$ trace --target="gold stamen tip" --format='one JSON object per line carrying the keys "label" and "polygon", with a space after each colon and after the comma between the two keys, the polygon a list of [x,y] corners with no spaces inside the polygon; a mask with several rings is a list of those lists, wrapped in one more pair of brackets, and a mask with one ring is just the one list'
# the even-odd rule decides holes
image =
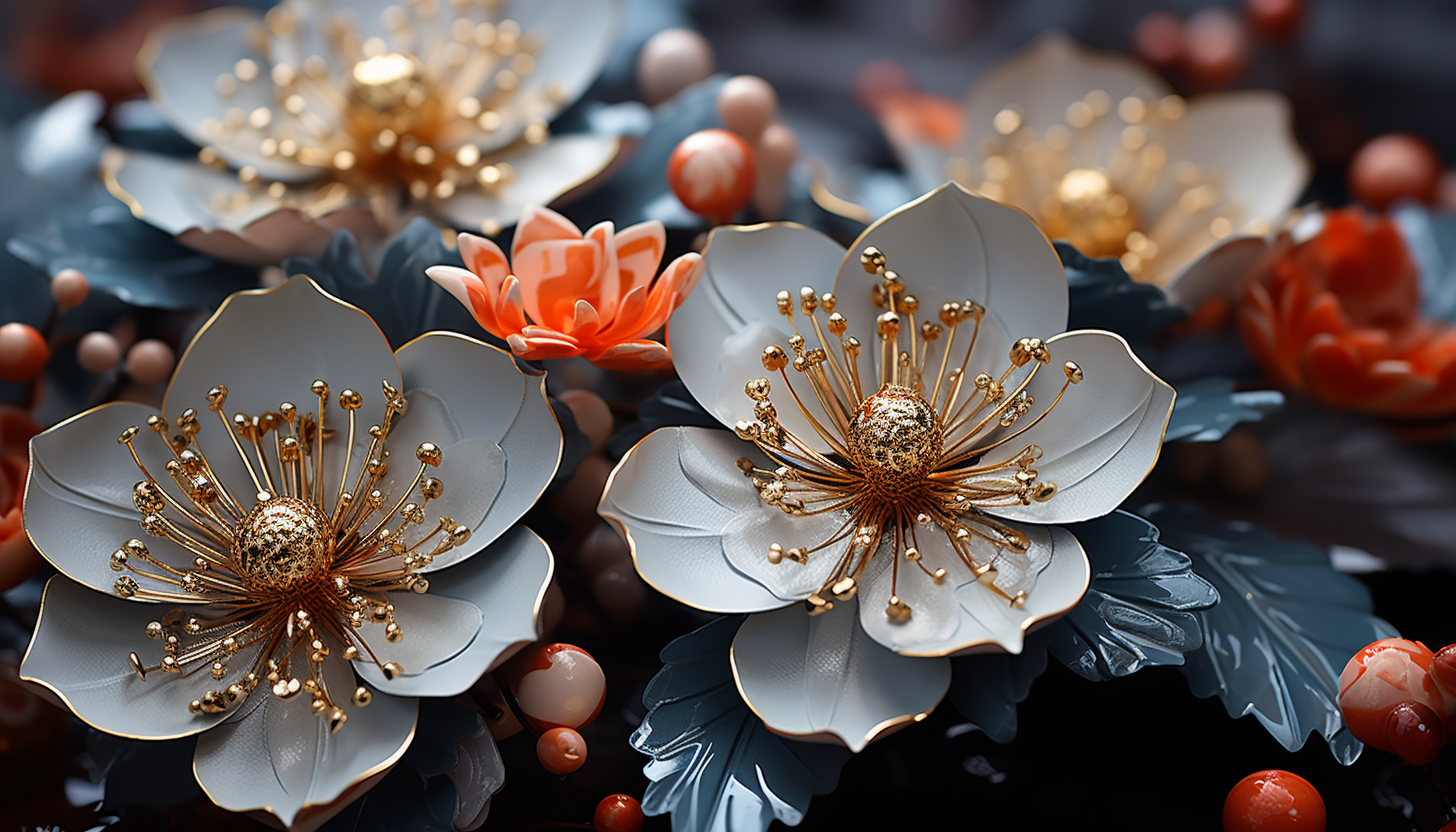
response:
{"label": "gold stamen tip", "polygon": [[139,656],[136,652],[129,652],[128,657],[130,665],[139,678],[144,681],[146,680],[146,670]]}
{"label": "gold stamen tip", "polygon": [[789,360],[787,354],[782,348],[777,345],[770,345],[764,348],[762,355],[762,363],[766,370],[772,372],[776,372],[780,371],[786,367]]}
{"label": "gold stamen tip", "polygon": [[136,437],[140,432],[138,426],[129,426],[118,436],[118,444],[126,444]]}
{"label": "gold stamen tip", "polygon": [[777,308],[780,314],[786,317],[792,318],[793,310],[790,293],[786,290],[780,290],[776,296]]}
{"label": "gold stamen tip", "polygon": [[441,464],[443,456],[441,449],[433,443],[429,442],[424,442],[419,445],[417,449],[417,459],[426,465],[434,467]]}
{"label": "gold stamen tip", "polygon": [[827,612],[833,608],[833,603],[823,598],[817,593],[805,599],[805,604],[808,614],[812,616],[821,614]]}
{"label": "gold stamen tip", "polygon": [[769,381],[765,378],[758,378],[751,380],[745,384],[745,392],[747,396],[755,401],[767,401],[771,388]]}
{"label": "gold stamen tip", "polygon": [[347,661],[354,661],[358,659],[359,655],[359,651],[354,645],[350,645],[345,650],[342,657]]}
{"label": "gold stamen tip", "polygon": [[900,624],[906,622],[911,617],[912,611],[911,607],[900,599],[898,595],[892,595],[889,600],[889,603],[886,609],[886,614],[893,623]]}
{"label": "gold stamen tip", "polygon": [[1078,364],[1069,360],[1064,364],[1064,371],[1071,384],[1078,384],[1084,379],[1084,373]]}
{"label": "gold stamen tip", "polygon": [[125,598],[134,597],[138,590],[138,586],[135,580],[128,576],[118,577],[113,586],[113,590],[116,595]]}
{"label": "gold stamen tip", "polygon": [[878,274],[883,270],[887,261],[886,257],[877,247],[871,246],[867,246],[863,251],[860,258],[862,266],[868,274]]}
{"label": "gold stamen tip", "polygon": [[302,684],[300,680],[296,678],[290,678],[288,679],[280,679],[273,685],[272,690],[273,694],[280,699],[285,700],[293,699],[302,689]]}
{"label": "gold stamen tip", "polygon": [[885,338],[893,338],[898,334],[899,326],[899,316],[894,312],[885,312],[880,315],[877,320],[877,331],[879,335]]}
{"label": "gold stamen tip", "polygon": [[775,542],[770,544],[767,556],[768,561],[772,564],[777,564],[782,562],[784,551],[780,543]]}
{"label": "gold stamen tip", "polygon": [[934,583],[939,584],[943,584],[947,574],[946,568],[937,568],[932,575]]}
{"label": "gold stamen tip", "polygon": [[853,598],[857,593],[858,585],[853,577],[846,577],[835,583],[831,588],[831,592],[838,601],[847,601]]}
{"label": "gold stamen tip", "polygon": [[428,499],[437,499],[442,496],[444,487],[443,482],[435,477],[428,477],[423,480],[421,486],[421,491],[423,496]]}
{"label": "gold stamen tip", "polygon": [[215,412],[219,412],[225,403],[228,393],[228,389],[221,384],[210,389],[205,396],[209,409]]}
{"label": "gold stamen tip", "polygon": [[329,387],[327,383],[320,379],[313,382],[310,386],[310,390],[319,398],[327,398],[329,394]]}
{"label": "gold stamen tip", "polygon": [[188,706],[189,713],[193,715],[202,715],[204,711],[203,710],[201,699],[192,699]]}
{"label": "gold stamen tip", "polygon": [[327,718],[329,731],[331,735],[336,733],[341,729],[348,719],[347,715],[340,709],[336,707],[329,712]]}
{"label": "gold stamen tip", "polygon": [[398,662],[386,662],[381,667],[382,673],[387,680],[393,680],[405,673],[403,668]]}
{"label": "gold stamen tip", "polygon": [[352,698],[353,704],[358,707],[367,707],[372,701],[372,694],[366,687],[360,686],[356,688]]}
{"label": "gold stamen tip", "polygon": [[321,715],[324,711],[328,709],[328,704],[323,698],[316,698],[312,700],[310,707],[311,711],[314,715]]}

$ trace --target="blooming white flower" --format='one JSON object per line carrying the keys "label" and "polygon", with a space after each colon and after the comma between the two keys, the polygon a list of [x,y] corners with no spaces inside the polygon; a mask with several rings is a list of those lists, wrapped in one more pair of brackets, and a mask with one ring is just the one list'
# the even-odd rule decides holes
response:
{"label": "blooming white flower", "polygon": [[[1098,517],[1115,509],[1145,477],[1158,456],[1175,395],[1113,333],[1066,331],[1066,279],[1055,252],[1026,215],[949,184],[873,223],[848,252],[822,233],[789,223],[714,230],[699,286],[669,321],[669,343],[683,381],[706,409],[736,433],[683,427],[658,430],[632,449],[612,475],[599,509],[626,536],[643,579],[667,595],[707,611],[751,614],[733,642],[732,660],[739,692],[770,728],[781,733],[834,739],[856,750],[888,729],[924,717],[944,695],[951,677],[947,656],[979,651],[1021,652],[1026,631],[1074,607],[1090,583],[1089,562],[1073,534],[1059,525]],[[832,294],[798,286],[835,275]]]}
{"label": "blooming white flower", "polygon": [[421,0],[394,5],[373,0],[289,0],[266,12],[229,7],[172,22],[155,32],[140,56],[141,74],[156,110],[172,127],[203,147],[198,162],[113,147],[102,162],[108,187],[140,217],[195,247],[227,259],[273,263],[290,254],[316,254],[340,226],[369,237],[401,227],[412,215],[423,214],[444,225],[495,233],[514,222],[526,204],[546,204],[598,177],[619,152],[619,137],[590,134],[552,135],[547,123],[582,94],[607,60],[625,5],[621,0],[534,0],[507,4]]}
{"label": "blooming white flower", "polygon": [[85,723],[137,740],[198,736],[194,770],[212,801],[234,811],[267,810],[287,826],[307,825],[400,758],[416,733],[416,697],[457,695],[521,646],[540,637],[539,609],[554,568],[551,552],[535,534],[513,525],[544,491],[559,463],[563,441],[539,378],[522,374],[508,353],[461,336],[435,332],[392,351],[371,318],[298,276],[277,288],[232,295],[189,345],[166,392],[162,416],[137,403],[110,403],[75,417],[34,438],[24,508],[25,527],[39,551],[62,573],[50,581],[20,675],[53,690]]}

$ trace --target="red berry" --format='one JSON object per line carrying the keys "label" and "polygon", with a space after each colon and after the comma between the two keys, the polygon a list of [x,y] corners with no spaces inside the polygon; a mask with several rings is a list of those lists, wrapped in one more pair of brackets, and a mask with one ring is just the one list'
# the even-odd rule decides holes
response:
{"label": "red berry", "polygon": [[593,825],[598,832],[639,832],[644,826],[644,814],[639,802],[630,796],[623,794],[614,794],[604,798],[598,805],[593,816]]}
{"label": "red berry", "polygon": [[1427,765],[1435,760],[1446,740],[1446,734],[1441,720],[1431,708],[1421,702],[1409,701],[1400,703],[1392,709],[1385,722],[1384,732],[1396,754],[1411,765]]}
{"label": "red berry", "polygon": [[1280,770],[1266,770],[1249,775],[1233,787],[1224,803],[1223,824],[1224,832],[1323,832],[1326,824],[1325,806],[1317,790],[1306,780],[1289,772]]}
{"label": "red berry", "polygon": [[1370,140],[1356,152],[1349,169],[1349,187],[1356,198],[1374,210],[1381,210],[1398,201],[1408,199],[1430,204],[1436,200],[1443,163],[1433,147],[1420,137],[1405,133],[1387,133]]}
{"label": "red berry", "polygon": [[1303,13],[1303,0],[1245,0],[1245,13],[1252,26],[1263,35],[1274,40],[1288,40],[1297,32]]}
{"label": "red berry", "polygon": [[714,221],[725,221],[749,203],[754,188],[757,166],[752,149],[740,136],[727,130],[709,129],[691,134],[676,147],[668,160],[667,175],[669,185],[682,204],[695,213]]}
{"label": "red berry", "polygon": [[8,323],[0,327],[0,380],[15,383],[29,382],[39,375],[50,358],[50,351],[43,336],[34,327],[21,323]]}
{"label": "red berry", "polygon": [[587,756],[587,745],[579,733],[569,728],[554,728],[542,734],[537,741],[536,748],[538,759],[547,770],[555,774],[564,775],[576,771],[585,763]]}

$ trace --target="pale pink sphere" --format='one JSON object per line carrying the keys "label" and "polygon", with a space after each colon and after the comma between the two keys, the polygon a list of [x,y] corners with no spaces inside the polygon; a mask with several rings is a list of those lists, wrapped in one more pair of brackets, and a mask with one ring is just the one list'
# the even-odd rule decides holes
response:
{"label": "pale pink sphere", "polygon": [[665,29],[654,35],[646,42],[638,56],[637,75],[639,88],[646,103],[655,105],[668,99],[684,88],[707,78],[713,73],[715,65],[714,53],[707,40],[696,31],[684,28]]}
{"label": "pale pink sphere", "polygon": [[799,156],[799,142],[796,132],[783,124],[774,124],[765,129],[758,141],[756,150],[761,170],[770,170],[782,173],[787,171]]}
{"label": "pale pink sphere", "polygon": [[599,452],[604,448],[611,434],[613,426],[613,417],[609,406],[599,395],[587,390],[574,389],[566,391],[555,397],[572,412],[578,427],[590,439],[592,452]]}
{"label": "pale pink sphere", "polygon": [[878,111],[884,102],[898,95],[915,91],[915,86],[911,72],[902,64],[889,58],[879,58],[867,62],[856,72],[852,82],[852,92],[857,103],[872,112]]}
{"label": "pale pink sphere", "polygon": [[59,311],[63,313],[79,306],[85,301],[89,292],[89,284],[83,273],[73,268],[66,268],[56,273],[51,280],[51,293],[59,308]]}
{"label": "pale pink sphere", "polygon": [[773,86],[761,77],[750,75],[738,75],[725,82],[718,95],[717,108],[720,119],[726,128],[737,133],[750,143],[754,143],[775,120],[778,114],[778,96]]}
{"label": "pale pink sphere", "polygon": [[533,727],[542,731],[558,727],[580,729],[591,723],[598,716],[605,701],[605,676],[600,666],[590,654],[578,647],[563,642],[530,646],[510,660],[506,673],[521,710]]}
{"label": "pale pink sphere", "polygon": [[156,339],[145,339],[134,344],[126,354],[126,370],[133,380],[145,386],[163,382],[169,377],[175,365],[175,354],[171,347],[164,342]]}
{"label": "pale pink sphere", "polygon": [[76,350],[77,360],[81,367],[89,373],[97,375],[106,373],[113,369],[121,360],[122,352],[119,341],[111,333],[99,330],[88,333],[79,340]]}
{"label": "pale pink sphere", "polygon": [[1402,702],[1414,702],[1427,706],[1440,718],[1448,733],[1456,726],[1456,698],[1444,696],[1429,672],[1434,653],[1419,642],[1396,638],[1387,638],[1372,643],[1355,655],[1346,665],[1339,679],[1339,700],[1346,725],[1355,737],[1368,745],[1389,752],[1394,751],[1385,733],[1386,719],[1394,708]]}

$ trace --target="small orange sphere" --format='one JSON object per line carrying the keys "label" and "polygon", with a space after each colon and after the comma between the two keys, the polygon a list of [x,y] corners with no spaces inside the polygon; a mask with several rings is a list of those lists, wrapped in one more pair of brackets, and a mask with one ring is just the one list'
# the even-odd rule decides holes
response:
{"label": "small orange sphere", "polygon": [[593,819],[593,825],[598,832],[640,832],[644,824],[644,814],[640,804],[636,799],[624,794],[613,794],[603,799],[596,808]]}
{"label": "small orange sphere", "polygon": [[1326,825],[1326,810],[1319,792],[1306,780],[1289,772],[1280,770],[1266,770],[1249,775],[1233,787],[1225,802],[1223,813],[1224,832],[1323,832]]}
{"label": "small orange sphere", "polygon": [[584,764],[587,758],[587,746],[582,736],[575,730],[568,728],[553,728],[543,733],[537,740],[536,749],[538,759],[547,770],[555,774],[562,775],[574,772]]}
{"label": "small orange sphere", "polygon": [[753,151],[746,141],[735,133],[721,129],[708,129],[691,134],[676,147],[668,160],[667,175],[669,185],[676,196],[689,210],[713,221],[726,221],[747,204],[752,196],[756,178],[757,166]]}
{"label": "small orange sphere", "polygon": [[34,327],[16,322],[0,326],[0,380],[13,383],[29,382],[39,375],[50,358],[50,351],[43,336]]}
{"label": "small orange sphere", "polygon": [[1396,202],[1409,199],[1431,205],[1436,200],[1442,173],[1442,161],[1434,148],[1422,138],[1408,133],[1387,133],[1370,140],[1356,152],[1349,169],[1349,187],[1355,198],[1378,212]]}

